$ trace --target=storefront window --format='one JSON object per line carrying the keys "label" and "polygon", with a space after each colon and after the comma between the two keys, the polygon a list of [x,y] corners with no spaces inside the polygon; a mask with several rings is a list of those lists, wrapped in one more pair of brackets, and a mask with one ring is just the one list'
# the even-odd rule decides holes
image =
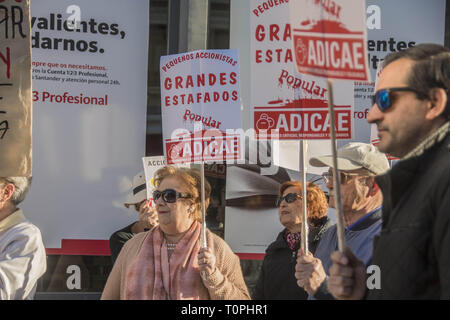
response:
{"label": "storefront window", "polygon": [[[35,299],[98,299],[102,291],[112,267],[111,256],[105,256],[52,255],[48,255],[47,270],[44,276],[39,280]],[[145,156],[163,155],[160,92],[160,84],[159,65],[160,57],[167,54],[169,27],[169,0],[150,0],[150,20],[148,68],[147,117],[146,147]],[[208,227],[219,236],[224,237],[224,231],[226,227],[224,218],[225,204],[226,166],[218,165],[205,166],[205,174],[213,189],[211,204],[208,210],[207,223]],[[231,0],[209,0],[208,32],[207,49],[228,49],[230,42],[230,4]],[[256,282],[262,262],[257,260],[240,260],[246,282],[251,292]],[[446,12],[445,45],[450,47],[450,0],[447,0]]]}

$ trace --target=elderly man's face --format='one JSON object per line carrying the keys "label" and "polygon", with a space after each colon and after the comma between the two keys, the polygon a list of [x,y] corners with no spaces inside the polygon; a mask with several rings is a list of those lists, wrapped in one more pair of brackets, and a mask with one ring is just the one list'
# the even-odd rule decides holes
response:
{"label": "elderly man's face", "polygon": [[[378,129],[378,136],[380,141],[377,147],[382,152],[388,153],[395,156],[401,157],[405,155],[416,146],[417,142],[427,133],[429,129],[425,120],[425,116],[427,109],[425,105],[428,101],[418,99],[416,93],[407,91],[395,92],[390,94],[392,104],[390,108],[383,112],[379,108],[375,103],[368,114],[367,121],[370,123],[376,124]],[[413,60],[403,58],[393,62],[384,68],[378,81],[376,90],[392,88],[408,87],[407,81],[413,65]]]}
{"label": "elderly man's face", "polygon": [[[340,182],[342,205],[344,213],[359,209],[359,204],[364,201],[367,195],[367,188],[360,180],[367,177],[367,174],[360,170],[353,171],[341,171]],[[333,178],[330,178],[327,182],[326,186],[329,190],[329,206],[333,208],[337,208],[335,196],[334,183]],[[329,174],[332,177],[333,177],[333,171],[330,167]]]}

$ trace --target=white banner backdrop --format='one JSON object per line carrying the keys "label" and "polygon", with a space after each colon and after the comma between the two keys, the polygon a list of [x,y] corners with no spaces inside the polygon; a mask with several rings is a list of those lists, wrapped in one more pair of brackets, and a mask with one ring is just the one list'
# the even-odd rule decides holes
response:
{"label": "white banner backdrop", "polygon": [[[108,253],[107,241],[94,250],[92,243],[78,240],[107,240],[114,231],[128,224],[137,218],[136,213],[123,207],[123,201],[130,188],[133,176],[143,169],[142,158],[145,154],[149,9],[148,1],[90,0],[31,0],[31,6],[34,119],[33,124],[33,143],[34,155],[32,188],[23,206],[25,213],[41,230],[46,248],[54,248],[56,253],[91,254]],[[70,250],[64,247],[63,241],[74,241]]]}

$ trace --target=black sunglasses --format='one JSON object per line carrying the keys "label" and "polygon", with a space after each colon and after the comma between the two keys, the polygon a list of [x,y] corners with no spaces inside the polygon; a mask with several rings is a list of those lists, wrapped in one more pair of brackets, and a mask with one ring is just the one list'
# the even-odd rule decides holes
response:
{"label": "black sunglasses", "polygon": [[154,201],[158,200],[161,196],[163,200],[163,201],[167,203],[173,203],[177,201],[177,199],[182,198],[191,198],[192,196],[188,194],[183,194],[172,189],[167,189],[162,191],[155,190],[157,191],[153,191],[153,197]]}
{"label": "black sunglasses", "polygon": [[372,105],[377,104],[380,110],[380,111],[384,112],[392,106],[392,98],[391,93],[396,92],[412,92],[416,93],[419,98],[422,97],[422,98],[427,96],[423,93],[413,88],[409,87],[399,87],[395,88],[387,88],[376,91],[374,95],[372,97]]}
{"label": "black sunglasses", "polygon": [[295,193],[288,193],[287,195],[278,197],[278,198],[276,201],[276,207],[278,207],[280,206],[282,201],[284,200],[288,203],[291,203],[298,199],[302,199],[302,196],[299,195]]}

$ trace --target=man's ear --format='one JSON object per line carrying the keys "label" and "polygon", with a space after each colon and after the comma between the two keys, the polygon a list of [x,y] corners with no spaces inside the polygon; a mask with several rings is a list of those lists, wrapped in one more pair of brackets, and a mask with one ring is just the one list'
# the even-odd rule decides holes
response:
{"label": "man's ear", "polygon": [[365,177],[364,183],[368,188],[367,192],[367,196],[373,196],[378,192],[379,188],[379,187],[375,181],[374,177],[370,176],[371,177]]}
{"label": "man's ear", "polygon": [[373,196],[380,190],[378,185],[373,177],[372,176],[370,180],[371,182],[370,193],[368,193],[372,196]]}
{"label": "man's ear", "polygon": [[13,184],[9,183],[6,183],[1,190],[0,195],[0,201],[5,202],[9,200],[12,196],[14,192],[15,188]]}
{"label": "man's ear", "polygon": [[437,118],[442,115],[445,110],[447,104],[448,98],[447,92],[444,89],[440,88],[435,88],[430,91],[430,100],[428,106],[427,104],[428,109],[425,117],[426,117],[427,120],[433,120]]}

